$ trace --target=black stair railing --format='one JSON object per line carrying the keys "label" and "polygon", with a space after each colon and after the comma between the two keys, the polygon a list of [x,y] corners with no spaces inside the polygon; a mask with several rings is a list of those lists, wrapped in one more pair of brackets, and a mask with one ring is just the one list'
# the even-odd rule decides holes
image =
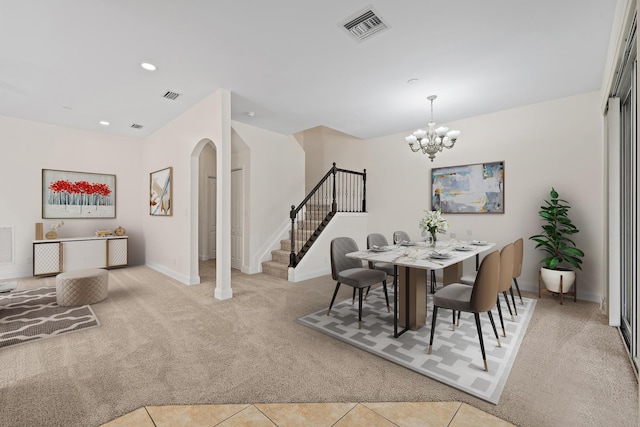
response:
{"label": "black stair railing", "polygon": [[298,206],[292,205],[290,213],[291,225],[291,240],[290,267],[295,267],[305,255],[332,218],[338,212],[366,212],[366,169],[362,172],[353,171],[337,168],[334,162],[332,167]]}

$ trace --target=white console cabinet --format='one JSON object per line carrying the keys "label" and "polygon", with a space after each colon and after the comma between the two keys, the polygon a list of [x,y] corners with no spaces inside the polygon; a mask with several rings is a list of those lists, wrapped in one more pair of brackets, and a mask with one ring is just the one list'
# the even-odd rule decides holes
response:
{"label": "white console cabinet", "polygon": [[33,241],[33,276],[55,275],[61,272],[89,268],[108,268],[126,266],[128,262],[128,236],[117,236],[112,237],[95,237],[43,240]]}

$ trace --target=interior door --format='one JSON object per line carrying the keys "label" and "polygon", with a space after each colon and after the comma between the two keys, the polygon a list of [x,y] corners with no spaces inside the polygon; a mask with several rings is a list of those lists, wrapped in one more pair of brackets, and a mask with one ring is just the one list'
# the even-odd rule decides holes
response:
{"label": "interior door", "polygon": [[232,170],[231,177],[231,267],[237,269],[241,269],[242,265],[243,243],[243,169]]}
{"label": "interior door", "polygon": [[208,259],[216,259],[216,220],[217,198],[217,191],[216,187],[217,183],[215,177],[208,177],[207,186],[207,222],[208,226],[207,233],[207,237]]}

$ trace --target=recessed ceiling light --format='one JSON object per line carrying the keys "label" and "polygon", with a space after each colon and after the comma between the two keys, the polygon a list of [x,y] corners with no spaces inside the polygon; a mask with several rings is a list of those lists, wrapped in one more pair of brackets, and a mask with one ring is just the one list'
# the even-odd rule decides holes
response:
{"label": "recessed ceiling light", "polygon": [[411,79],[407,81],[407,84],[412,85],[416,84],[420,81],[419,80],[414,78],[415,79]]}
{"label": "recessed ceiling light", "polygon": [[255,116],[255,112],[251,111],[246,113],[248,115],[246,116],[253,117]]}
{"label": "recessed ceiling light", "polygon": [[141,62],[141,67],[146,70],[150,71],[154,71],[157,70],[157,67],[153,64],[145,62],[143,62],[142,64]]}
{"label": "recessed ceiling light", "polygon": [[100,121],[99,123],[104,126],[108,126],[111,124],[107,121]]}

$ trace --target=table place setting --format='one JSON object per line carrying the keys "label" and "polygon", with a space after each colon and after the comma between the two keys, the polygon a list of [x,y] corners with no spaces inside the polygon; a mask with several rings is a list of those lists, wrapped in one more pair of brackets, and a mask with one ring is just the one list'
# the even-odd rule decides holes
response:
{"label": "table place setting", "polygon": [[[476,247],[462,243],[454,246],[454,250],[459,251],[471,251],[476,250]],[[477,246],[479,245],[474,245]]]}

